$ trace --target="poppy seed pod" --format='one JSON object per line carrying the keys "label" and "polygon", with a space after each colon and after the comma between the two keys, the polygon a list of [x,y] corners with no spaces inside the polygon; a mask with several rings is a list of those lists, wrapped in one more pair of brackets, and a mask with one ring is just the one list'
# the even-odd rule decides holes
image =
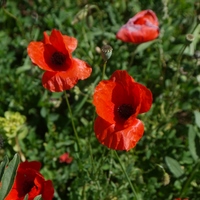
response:
{"label": "poppy seed pod", "polygon": [[102,57],[105,62],[109,59],[110,59],[110,58],[112,54],[112,50],[113,50],[111,46],[109,45],[104,45],[101,49],[101,53]]}
{"label": "poppy seed pod", "polygon": [[193,42],[194,38],[193,34],[187,34],[186,37],[186,41],[190,43]]}

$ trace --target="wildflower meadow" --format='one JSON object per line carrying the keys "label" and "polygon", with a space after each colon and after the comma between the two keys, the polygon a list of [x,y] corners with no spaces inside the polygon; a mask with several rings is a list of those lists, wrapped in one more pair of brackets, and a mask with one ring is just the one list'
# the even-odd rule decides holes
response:
{"label": "wildflower meadow", "polygon": [[82,0],[35,0],[0,0],[0,87],[1,91],[0,100],[0,200],[189,200],[200,200],[200,0],[149,0],[110,0],[106,1]]}

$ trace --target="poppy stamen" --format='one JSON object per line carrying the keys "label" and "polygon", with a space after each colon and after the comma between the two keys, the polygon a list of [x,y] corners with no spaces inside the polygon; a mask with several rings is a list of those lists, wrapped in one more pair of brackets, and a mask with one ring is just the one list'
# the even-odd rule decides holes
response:
{"label": "poppy stamen", "polygon": [[66,59],[66,57],[63,53],[59,52],[54,52],[51,57],[51,60],[52,64],[59,66],[61,66],[65,63]]}
{"label": "poppy stamen", "polygon": [[123,104],[119,106],[117,110],[119,114],[120,117],[126,120],[134,113],[134,109],[133,109],[132,105],[128,104]]}

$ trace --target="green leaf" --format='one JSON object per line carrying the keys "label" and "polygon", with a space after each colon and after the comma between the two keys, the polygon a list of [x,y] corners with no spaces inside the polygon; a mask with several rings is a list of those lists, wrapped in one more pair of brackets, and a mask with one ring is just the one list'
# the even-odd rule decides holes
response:
{"label": "green leaf", "polygon": [[12,187],[12,185],[13,185],[16,174],[17,169],[20,161],[19,155],[17,154],[15,154],[13,158],[8,165],[4,171],[4,174],[3,174],[1,182],[2,182],[2,186],[0,188],[0,200],[6,199],[5,198],[9,192]]}
{"label": "green leaf", "polygon": [[176,178],[178,178],[183,175],[184,172],[183,171],[179,163],[174,159],[170,157],[166,156],[165,159],[166,163],[170,170]]}
{"label": "green leaf", "polygon": [[191,125],[189,125],[188,138],[189,146],[189,150],[192,156],[195,161],[198,160],[198,157],[196,149],[196,142],[195,144],[196,133],[193,126]]}
{"label": "green leaf", "polygon": [[0,164],[0,183],[3,175],[3,171],[4,173],[5,168],[7,165],[9,161],[7,154],[5,157],[4,155],[4,157]]}
{"label": "green leaf", "polygon": [[195,122],[198,127],[200,128],[200,112],[196,110],[197,111],[194,111],[195,118]]}
{"label": "green leaf", "polygon": [[137,47],[134,53],[135,54],[143,52],[145,49],[149,48],[152,44],[156,42],[158,40],[154,40],[152,41],[146,42],[139,45]]}
{"label": "green leaf", "polygon": [[42,200],[42,195],[39,195],[35,197],[34,200]]}

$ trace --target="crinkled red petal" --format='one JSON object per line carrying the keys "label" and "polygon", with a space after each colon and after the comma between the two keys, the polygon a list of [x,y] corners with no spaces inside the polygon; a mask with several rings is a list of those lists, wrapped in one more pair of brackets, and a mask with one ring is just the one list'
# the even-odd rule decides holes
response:
{"label": "crinkled red petal", "polygon": [[64,54],[69,54],[69,50],[70,49],[66,48],[63,38],[63,37],[60,31],[59,31],[55,29],[53,29],[49,38],[49,39],[51,43],[57,50],[58,51],[63,53]]}
{"label": "crinkled red petal", "polygon": [[110,123],[115,123],[115,113],[116,105],[120,105],[120,102],[123,102],[124,98],[124,95],[126,98],[126,94],[124,92],[123,87],[122,87],[118,84],[116,82],[108,81],[101,81],[96,87],[94,92],[93,99],[93,103],[96,108],[96,111],[99,116]]}
{"label": "crinkled red petal", "polygon": [[84,61],[77,58],[73,58],[73,68],[70,68],[68,71],[69,74],[70,72],[70,76],[78,76],[76,77],[80,80],[83,80],[87,78],[91,75],[92,69],[89,64],[88,64]]}
{"label": "crinkled red petal", "polygon": [[74,77],[68,77],[68,73],[66,72],[48,72],[48,71],[44,73],[42,79],[42,83],[45,88],[52,92],[61,92],[65,90],[70,90],[76,84],[78,80],[76,76]]}
{"label": "crinkled red petal", "polygon": [[28,54],[32,62],[33,63],[42,69],[48,71],[53,71],[51,67],[46,63],[44,56],[44,44],[41,42],[30,42],[27,49]]}
{"label": "crinkled red petal", "polygon": [[68,48],[70,53],[72,53],[77,47],[78,42],[76,38],[67,36],[68,35],[63,35],[63,38],[66,48]]}
{"label": "crinkled red petal", "polygon": [[59,72],[45,72],[42,78],[42,82],[44,87],[52,92],[62,92],[62,91],[71,89],[80,79],[83,80],[89,77],[92,71],[92,68],[85,62],[81,60],[77,59],[73,59],[73,64],[68,70]]}
{"label": "crinkled red petal", "polygon": [[136,84],[140,87],[141,103],[141,104],[140,108],[139,113],[143,113],[149,111],[151,107],[153,99],[153,97],[151,91],[143,85],[139,83]]}
{"label": "crinkled red petal", "polygon": [[100,117],[97,117],[94,124],[94,129],[96,136],[100,143],[108,147],[109,148],[116,150],[124,150],[128,151],[132,148],[134,148],[137,143],[141,138],[143,134],[144,130],[144,126],[142,122],[138,119],[135,118],[132,122],[131,126],[128,127],[124,129],[123,127],[119,128],[120,127],[115,124],[111,124],[106,121]]}
{"label": "crinkled red petal", "polygon": [[122,26],[118,32],[117,31],[116,37],[121,40],[125,42],[131,42],[137,44],[149,41],[156,39],[159,35],[158,19],[157,18],[154,12],[150,10],[144,10],[146,11],[142,11],[134,16],[133,18],[129,19],[129,20],[126,24]]}
{"label": "crinkled red petal", "polygon": [[157,26],[159,25],[157,17],[155,13],[151,10],[144,10],[138,13],[132,18],[131,17],[130,21],[131,19],[134,24],[138,24],[142,25],[148,22],[149,22],[154,25]]}

